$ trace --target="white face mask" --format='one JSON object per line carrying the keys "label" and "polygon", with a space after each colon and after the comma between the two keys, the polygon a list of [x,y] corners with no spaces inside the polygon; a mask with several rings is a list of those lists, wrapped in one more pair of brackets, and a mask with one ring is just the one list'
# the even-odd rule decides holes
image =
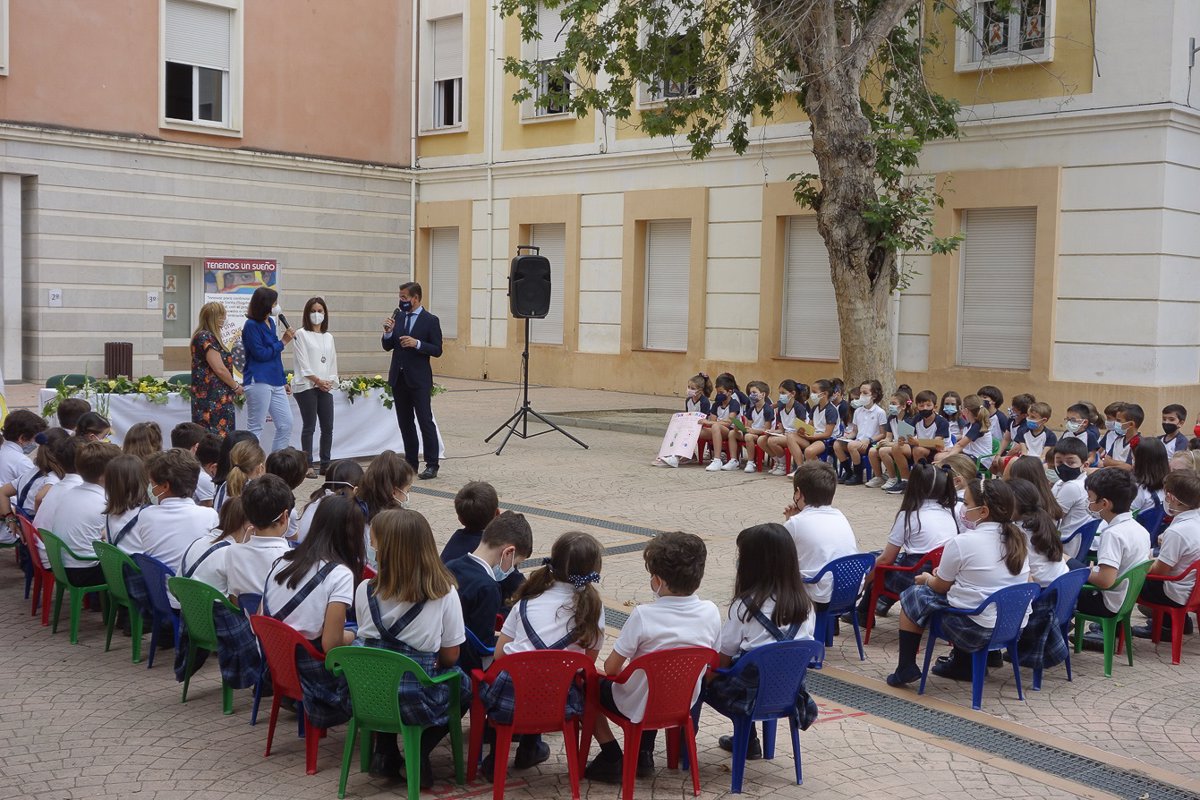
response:
{"label": "white face mask", "polygon": [[693,400],[697,398],[699,394],[699,390],[690,387],[686,390],[688,398]]}
{"label": "white face mask", "polygon": [[868,401],[861,398],[851,401],[851,406],[856,409],[864,407],[867,405]]}
{"label": "white face mask", "polygon": [[407,492],[399,492],[403,495],[403,499],[399,499],[394,492],[393,496],[396,500],[400,508],[405,509],[409,508],[409,497]]}
{"label": "white face mask", "polygon": [[160,499],[155,490],[155,483],[149,483],[147,489],[148,487],[149,500],[150,504],[157,505],[160,503]]}
{"label": "white face mask", "polygon": [[320,326],[324,321],[325,317],[324,313],[320,312],[312,312],[309,317],[312,325],[316,326]]}
{"label": "white face mask", "polygon": [[281,306],[279,304],[275,304],[272,308],[271,312],[273,316],[279,316],[282,312]]}
{"label": "white face mask", "polygon": [[[661,593],[663,588],[663,584],[662,580],[655,577],[657,576],[651,576],[650,588],[655,597],[658,598],[662,596]],[[658,587],[656,588],[654,583],[656,579],[658,580]]]}
{"label": "white face mask", "polygon": [[375,547],[369,543],[366,545],[366,561],[372,568],[378,571],[377,553]]}
{"label": "white face mask", "polygon": [[790,399],[790,395],[787,393],[779,393],[779,402],[786,405]]}
{"label": "white face mask", "polygon": [[500,562],[492,567],[493,578],[497,582],[501,582],[510,576],[516,570],[515,557],[514,551],[513,558],[507,570],[503,566],[503,555]]}

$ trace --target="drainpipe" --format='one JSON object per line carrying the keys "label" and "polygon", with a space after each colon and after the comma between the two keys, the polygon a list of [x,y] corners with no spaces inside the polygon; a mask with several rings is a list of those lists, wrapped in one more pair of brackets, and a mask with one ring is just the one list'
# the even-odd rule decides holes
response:
{"label": "drainpipe", "polygon": [[419,41],[418,34],[420,19],[420,0],[412,0],[410,62],[410,197],[409,243],[410,253],[410,280],[415,280],[416,205],[418,200],[418,180],[417,176],[418,158],[418,136],[419,90],[418,69],[419,65],[418,50]]}
{"label": "drainpipe", "polygon": [[490,348],[492,344],[492,311],[494,255],[494,131],[493,117],[494,111],[496,40],[497,17],[495,9],[489,4],[489,14],[488,19],[489,33],[488,54],[486,68],[484,122],[485,126],[486,146],[487,218],[488,243],[486,322],[487,327],[486,346]]}

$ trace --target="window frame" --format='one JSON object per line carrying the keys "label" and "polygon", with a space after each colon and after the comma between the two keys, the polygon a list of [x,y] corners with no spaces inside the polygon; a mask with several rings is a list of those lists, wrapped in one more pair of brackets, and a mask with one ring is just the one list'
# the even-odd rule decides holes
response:
{"label": "window frame", "polygon": [[[983,6],[995,0],[959,0],[958,10],[960,15],[969,14],[972,20],[972,31],[956,29],[955,72],[972,72],[992,68],[1017,66],[1052,62],[1054,57],[1054,28],[1057,0],[1043,0],[1043,46],[1037,51],[1007,50],[991,54],[976,53],[981,34]],[[1019,37],[1021,13],[1020,10],[1009,13],[1009,42],[1014,41],[1014,31]]]}
{"label": "window frame", "polygon": [[[419,75],[417,91],[418,113],[418,136],[448,135],[464,133],[469,130],[469,105],[467,97],[469,69],[470,3],[448,4],[438,9],[439,16],[431,17],[424,16],[420,21],[418,48]],[[437,22],[455,17],[460,18],[462,62],[459,77],[436,80],[434,36],[434,27]],[[438,120],[441,107],[438,84],[452,80],[458,80],[458,91],[459,121],[452,125],[439,125]]]}
{"label": "window frame", "polygon": [[10,68],[9,60],[10,56],[9,41],[10,20],[9,11],[9,0],[0,0],[0,76],[8,76]]}
{"label": "window frame", "polygon": [[651,273],[654,264],[651,259],[652,233],[654,226],[661,223],[685,223],[688,229],[688,240],[685,255],[686,261],[685,268],[687,287],[684,298],[690,294],[693,279],[692,270],[692,246],[693,238],[696,234],[692,218],[667,216],[643,220],[644,231],[643,254],[642,284],[640,301],[644,313],[640,333],[640,345],[638,349],[650,352],[675,353],[688,353],[692,322],[690,306],[686,307],[685,324],[682,333],[683,347],[672,347],[656,346],[650,343]]}
{"label": "window frame", "polygon": [[[699,76],[690,76],[691,91],[687,93],[669,93],[665,91],[661,94],[656,96],[651,93],[651,84],[640,82],[638,90],[637,105],[639,109],[660,107],[673,100],[698,97],[699,93]],[[685,40],[690,32],[686,30],[677,30],[671,34],[674,40],[679,41]],[[645,44],[645,33],[641,37],[643,47]],[[674,83],[660,80],[659,83]]]}
{"label": "window frame", "polygon": [[[243,121],[244,37],[244,0],[181,0],[186,2],[228,10],[232,13],[230,35],[230,66],[228,71],[222,71],[224,77],[222,83],[225,120],[221,122],[196,119],[184,120],[167,116],[166,103],[166,24],[168,0],[159,0],[159,127],[163,129],[241,138]],[[181,62],[170,62],[191,67],[193,86],[192,104],[194,114],[199,105],[198,68],[212,68]]]}

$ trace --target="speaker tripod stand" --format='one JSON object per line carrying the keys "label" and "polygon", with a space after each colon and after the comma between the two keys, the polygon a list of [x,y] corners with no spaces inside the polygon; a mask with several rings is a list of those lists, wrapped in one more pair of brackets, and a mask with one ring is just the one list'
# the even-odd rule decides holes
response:
{"label": "speaker tripod stand", "polygon": [[[529,399],[529,346],[530,318],[525,317],[525,334],[524,349],[522,355],[522,384],[523,402],[521,408],[487,437],[484,442],[489,442],[503,430],[509,429],[494,454],[500,455],[510,438],[515,435],[522,439],[526,439],[556,431],[585,449],[589,449],[588,445],[549,420],[533,409]],[[546,425],[550,429],[529,433],[528,427],[530,415]]]}

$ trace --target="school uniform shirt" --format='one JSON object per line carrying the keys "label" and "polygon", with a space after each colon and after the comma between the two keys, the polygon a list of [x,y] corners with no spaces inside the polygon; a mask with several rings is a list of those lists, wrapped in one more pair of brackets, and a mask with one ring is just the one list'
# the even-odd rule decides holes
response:
{"label": "school uniform shirt", "polygon": [[[320,638],[324,628],[327,605],[336,602],[344,603],[349,607],[354,604],[354,575],[346,565],[337,564],[324,579],[283,621],[309,640]],[[257,591],[264,594],[264,603],[273,613],[277,613],[298,594],[326,563],[322,561],[314,564],[296,583],[294,588],[276,581],[277,574],[284,569],[285,562],[277,562],[270,568],[265,581],[265,589],[261,585]]]}
{"label": "school uniform shirt", "polygon": [[[544,643],[549,646],[560,640],[574,629],[574,605],[577,594],[573,584],[556,580],[544,593],[527,601],[525,610],[530,625]],[[537,650],[518,611],[515,607],[507,616],[500,633],[512,640],[505,647],[504,654],[509,655]],[[598,621],[600,632],[597,638],[591,642],[578,640],[567,645],[561,649],[582,653],[588,650],[600,650],[603,645],[606,620],[604,611],[601,607]]]}
{"label": "school uniform shirt", "polygon": [[[1118,576],[1138,564],[1151,559],[1150,537],[1148,531],[1134,519],[1131,511],[1115,516],[1107,525],[1101,524],[1097,562],[1099,566],[1115,567]],[[1105,605],[1110,611],[1117,612],[1124,601],[1128,586],[1128,582],[1122,582],[1117,588],[1106,590],[1102,592]]]}
{"label": "school uniform shirt", "polygon": [[[654,603],[635,606],[613,647],[613,652],[630,661],[648,653],[675,648],[696,647],[717,648],[722,625],[720,613],[715,604],[694,595],[659,597]],[[644,714],[647,696],[647,683],[644,673],[635,672],[624,684],[612,684],[613,700],[618,710],[632,722],[640,722]],[[698,680],[691,699],[691,704],[695,704],[704,682],[702,675]]]}
{"label": "school uniform shirt", "polygon": [[55,473],[43,474],[35,465],[12,483],[16,493],[13,499],[13,505],[16,506],[18,500],[24,495],[24,500],[20,505],[27,515],[32,519],[36,512],[36,497],[43,487],[56,485],[60,479]]}
{"label": "school uniform shirt", "polygon": [[[461,603],[456,588],[450,587],[449,593],[439,598],[426,600],[423,609],[396,638],[415,650],[426,653],[435,653],[441,649],[462,645],[466,641]],[[354,606],[359,624],[358,637],[362,639],[381,638],[370,612],[366,591],[369,582],[363,580],[354,593]],[[385,599],[376,594],[381,620],[386,627],[391,627],[415,604]]]}
{"label": "school uniform shirt", "polygon": [[440,553],[440,558],[444,565],[456,559],[474,552],[479,547],[482,536],[482,531],[472,531],[465,528],[460,528],[453,533]]}
{"label": "school uniform shirt", "polygon": [[[1030,569],[1027,558],[1017,575],[1012,575],[1006,566],[1001,524],[985,522],[978,525],[974,531],[966,530],[946,543],[940,563],[936,571],[938,578],[954,583],[946,594],[951,606],[962,609],[973,609],[1001,588],[1028,582]],[[994,628],[996,615],[995,605],[970,618],[983,628]]]}
{"label": "school uniform shirt", "polygon": [[1067,555],[1057,561],[1052,561],[1035,549],[1033,545],[1030,533],[1021,523],[1016,524],[1026,536],[1028,548],[1027,553],[1031,580],[1037,583],[1043,589],[1056,579],[1070,570],[1066,562]]}
{"label": "school uniform shirt", "polygon": [[237,552],[226,556],[226,570],[229,594],[235,597],[244,593],[261,594],[268,574],[276,560],[292,550],[284,537],[254,535],[246,542],[240,545]]}
{"label": "school uniform shirt", "polygon": [[188,547],[182,556],[179,574],[184,576],[191,569],[191,578],[201,581],[216,589],[223,595],[229,595],[228,576],[228,560],[233,549],[239,546],[231,539],[225,539],[226,545],[216,549],[204,556],[223,536],[223,532],[218,529],[196,539]]}
{"label": "school uniform shirt", "polygon": [[1046,447],[1053,447],[1057,441],[1056,435],[1047,427],[1043,426],[1041,433],[1037,433],[1025,426],[1013,437],[1015,441],[1023,444],[1025,448],[1025,454],[1041,458]]}
{"label": "school uniform shirt", "polygon": [[828,404],[823,407],[818,406],[814,409],[810,420],[814,427],[814,436],[819,439],[827,439],[837,437],[842,430],[841,419],[838,408],[832,404]]}
{"label": "school uniform shirt", "polygon": [[[302,513],[298,518],[294,538],[297,543],[302,542],[307,535],[311,527],[312,522],[320,502],[325,498],[334,493],[329,490],[324,490],[324,494],[306,504]],[[294,512],[291,517],[296,518]]]}
{"label": "school uniform shirt", "polygon": [[952,511],[932,500],[926,500],[908,517],[907,526],[904,512],[898,513],[887,538],[888,544],[899,546],[904,553],[924,554],[935,550],[959,534],[959,527]]}
{"label": "school uniform shirt", "polygon": [[1164,435],[1160,437],[1166,449],[1169,458],[1178,452],[1183,452],[1189,450],[1189,444],[1188,439],[1182,432],[1177,432],[1173,435]]}
{"label": "school uniform shirt", "polygon": [[[132,530],[132,522],[140,517],[140,513],[145,506],[125,511],[119,514],[106,514],[104,526],[104,540],[110,544],[118,546],[116,541],[119,537],[122,541]],[[122,536],[122,531],[126,532]]]}
{"label": "school uniform shirt", "polygon": [[774,419],[774,410],[771,404],[764,401],[762,408],[756,408],[751,405],[746,407],[746,415],[750,421],[747,427],[760,430],[767,430],[773,427]]}
{"label": "school uniform shirt", "polygon": [[876,404],[855,409],[853,417],[853,423],[856,432],[855,438],[863,442],[874,438],[882,433],[887,422],[887,412]]}
{"label": "school uniform shirt", "polygon": [[1144,486],[1139,484],[1136,496],[1131,505],[1130,511],[1139,514],[1153,509],[1157,507],[1162,508],[1165,503],[1165,490],[1162,489],[1152,492]]}
{"label": "school uniform shirt", "polygon": [[1002,412],[997,410],[990,416],[989,423],[989,429],[993,439],[998,441],[1002,441],[1004,433],[1009,433],[1011,429],[1012,421],[1007,415]]}
{"label": "school uniform shirt", "polygon": [[991,428],[985,430],[980,423],[974,422],[964,429],[962,435],[969,443],[962,449],[963,454],[973,457],[985,464],[990,463],[993,449],[993,434]]}
{"label": "school uniform shirt", "polygon": [[14,482],[21,476],[34,467],[33,463],[25,454],[21,446],[15,442],[6,440],[0,446],[0,485]]}
{"label": "school uniform shirt", "polygon": [[1136,446],[1140,441],[1140,435],[1135,435],[1131,438],[1119,435],[1115,435],[1111,441],[1107,449],[1108,455],[1114,459],[1129,464],[1133,464],[1133,453]]}
{"label": "school uniform shirt", "polygon": [[[733,658],[763,645],[774,643],[775,639],[756,618],[747,612],[745,603],[740,599],[735,599],[730,606],[726,620],[722,626],[717,650],[723,655]],[[812,639],[814,634],[816,613],[813,609],[797,629],[794,640]],[[770,619],[776,606],[774,597],[765,600],[760,611],[766,617]],[[779,625],[778,627],[786,633],[787,626]]]}
{"label": "school uniform shirt", "polygon": [[843,428],[850,423],[852,408],[848,400],[842,399],[836,406],[841,424]]}
{"label": "school uniform shirt", "polygon": [[956,441],[961,435],[962,431],[961,416],[957,413],[948,416],[943,413],[939,413],[938,418],[946,421],[948,427],[949,435]]}
{"label": "school uniform shirt", "polygon": [[[1085,485],[1087,474],[1082,474],[1073,480],[1068,482],[1059,479],[1052,487],[1052,493],[1058,502],[1064,515],[1059,524],[1063,535],[1068,536],[1093,519],[1088,511],[1088,501]],[[1065,544],[1068,558],[1073,558],[1078,555],[1079,539]]]}
{"label": "school uniform shirt", "polygon": [[49,530],[55,533],[55,515],[63,499],[70,490],[83,484],[82,477],[75,473],[71,473],[66,475],[56,484],[49,489],[37,511],[33,521],[36,528]]}
{"label": "school uniform shirt", "polygon": [[732,417],[737,417],[741,415],[743,409],[748,403],[748,399],[743,398],[739,393],[736,393],[729,397],[727,402],[723,404],[720,400],[725,395],[718,395],[718,401],[714,401],[710,410],[717,420],[728,420]]}
{"label": "school uniform shirt", "polygon": [[167,497],[157,505],[150,505],[143,509],[129,534],[123,538],[118,547],[129,554],[143,553],[162,561],[178,575],[180,561],[184,552],[195,539],[208,533],[219,524],[218,514],[214,509],[197,506],[191,498]]}
{"label": "school uniform shirt", "polygon": [[[104,531],[106,499],[104,488],[98,484],[82,483],[67,492],[62,498],[61,505],[56,514],[52,533],[58,536],[69,549],[80,556],[94,556],[93,542],[101,539]],[[93,567],[97,562],[79,560],[63,553],[63,563],[66,568]]]}
{"label": "school uniform shirt", "polygon": [[939,438],[943,439],[943,444],[947,444],[951,435],[950,424],[944,417],[934,414],[927,421],[918,414],[913,416],[910,421],[915,430],[915,438],[922,439],[932,439]]}
{"label": "school uniform shirt", "polygon": [[[1200,510],[1189,510],[1175,516],[1170,526],[1164,531],[1159,540],[1160,547],[1158,561],[1170,568],[1170,575],[1178,574],[1200,558]],[[1188,600],[1196,580],[1194,572],[1186,578],[1176,582],[1165,582],[1161,584],[1167,597],[1182,605]]]}
{"label": "school uniform shirt", "polygon": [[695,399],[685,398],[684,408],[685,412],[699,412],[709,416],[712,406],[712,402],[707,398],[702,395]]}
{"label": "school uniform shirt", "polygon": [[202,468],[198,477],[197,487],[193,497],[194,501],[198,504],[213,501],[216,490],[212,477]]}
{"label": "school uniform shirt", "polygon": [[807,411],[807,407],[797,402],[793,402],[791,410],[789,410],[784,403],[776,403],[775,408],[775,430],[782,432],[793,431],[796,420],[806,421],[808,417]]}
{"label": "school uniform shirt", "polygon": [[[784,522],[796,546],[801,578],[806,579],[812,578],[826,565],[837,558],[858,553],[858,546],[850,524],[842,512],[833,506],[807,506]],[[813,603],[828,603],[831,597],[833,585],[833,576],[828,574],[817,583],[804,585]]]}
{"label": "school uniform shirt", "polygon": [[1098,431],[1093,425],[1074,433],[1067,431],[1061,434],[1060,440],[1070,439],[1071,438],[1078,439],[1084,443],[1089,454],[1098,450],[1100,446],[1100,439]]}

